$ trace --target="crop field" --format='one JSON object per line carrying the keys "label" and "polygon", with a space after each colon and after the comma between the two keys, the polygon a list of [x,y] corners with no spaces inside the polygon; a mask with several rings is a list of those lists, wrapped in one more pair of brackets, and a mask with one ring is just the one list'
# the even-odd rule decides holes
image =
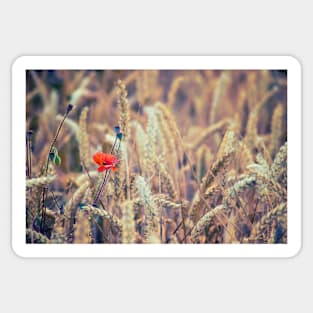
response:
{"label": "crop field", "polygon": [[282,70],[128,70],[28,70],[26,74],[26,201],[26,242],[48,244],[154,244],[218,244],[227,243],[248,244],[287,243],[287,72]]}

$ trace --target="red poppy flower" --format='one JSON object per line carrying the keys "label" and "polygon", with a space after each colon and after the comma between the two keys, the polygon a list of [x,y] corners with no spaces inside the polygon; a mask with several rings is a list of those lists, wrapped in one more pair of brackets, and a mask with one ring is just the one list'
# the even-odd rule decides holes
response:
{"label": "red poppy flower", "polygon": [[101,152],[97,152],[93,155],[93,159],[95,163],[99,165],[98,169],[98,172],[102,172],[111,169],[114,171],[116,171],[118,170],[117,166],[116,166],[119,161],[114,155],[108,154]]}

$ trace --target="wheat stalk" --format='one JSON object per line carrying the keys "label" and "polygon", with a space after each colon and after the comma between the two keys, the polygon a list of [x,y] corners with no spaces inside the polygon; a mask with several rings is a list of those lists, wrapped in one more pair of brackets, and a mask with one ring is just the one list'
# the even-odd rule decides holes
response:
{"label": "wheat stalk", "polygon": [[42,176],[35,178],[30,179],[26,179],[26,188],[41,187],[47,186],[48,185],[54,181],[56,177],[55,175],[51,176]]}

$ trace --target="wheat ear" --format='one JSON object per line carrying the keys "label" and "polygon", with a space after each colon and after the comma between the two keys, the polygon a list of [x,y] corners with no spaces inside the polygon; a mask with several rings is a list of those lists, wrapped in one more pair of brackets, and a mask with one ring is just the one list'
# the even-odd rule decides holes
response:
{"label": "wheat ear", "polygon": [[85,205],[81,207],[81,209],[91,216],[96,217],[101,217],[109,221],[111,228],[112,228],[120,233],[122,233],[122,230],[123,226],[119,218],[107,211],[103,209],[98,208],[94,206],[89,205]]}
{"label": "wheat ear", "polygon": [[146,107],[145,110],[148,115],[148,120],[146,133],[145,152],[144,156],[145,160],[144,162],[146,166],[146,171],[147,177],[151,177],[155,172],[155,170],[154,166],[156,162],[156,149],[157,127],[157,122],[154,108],[150,107]]}
{"label": "wheat ear", "polygon": [[271,138],[270,151],[272,156],[275,156],[276,153],[280,147],[283,127],[283,116],[284,112],[283,105],[277,105],[275,109],[272,117],[271,128]]}
{"label": "wheat ear", "polygon": [[193,140],[193,142],[188,145],[188,148],[196,150],[208,137],[219,131],[221,131],[229,126],[229,119],[224,119],[208,127],[198,134],[197,133],[197,137]]}
{"label": "wheat ear", "polygon": [[158,208],[152,196],[152,193],[149,185],[146,181],[143,176],[137,176],[136,181],[136,186],[140,197],[143,203],[145,214],[145,234],[148,241],[149,242],[150,242],[152,238],[154,243],[155,239],[155,235],[153,235],[157,232],[158,228],[158,219],[159,215]]}
{"label": "wheat ear", "polygon": [[254,225],[253,229],[252,230],[251,235],[249,239],[253,240],[254,242],[262,240],[263,241],[267,239],[263,236],[265,236],[265,230],[271,226],[273,220],[277,218],[282,218],[286,217],[287,209],[287,204],[285,203],[281,203],[273,209],[269,211],[266,215],[264,215],[258,223]]}
{"label": "wheat ear", "polygon": [[122,235],[122,243],[134,243],[136,238],[135,235],[135,231],[134,210],[134,205],[133,201],[124,201],[121,206],[122,212],[122,219],[121,221],[123,226]]}
{"label": "wheat ear", "polygon": [[130,200],[129,177],[128,151],[129,128],[130,111],[129,110],[129,102],[127,98],[128,93],[127,92],[125,84],[120,80],[117,81],[118,97],[119,120],[119,124],[121,131],[123,135],[123,142],[124,146],[122,148],[125,167],[126,192],[127,200]]}
{"label": "wheat ear", "polygon": [[54,175],[52,176],[43,176],[35,178],[27,179],[26,182],[26,188],[41,187],[47,186],[48,185],[55,180],[56,176]]}
{"label": "wheat ear", "polygon": [[278,152],[275,157],[274,161],[271,167],[271,175],[273,178],[273,179],[277,181],[283,175],[287,175],[287,142],[282,146],[281,146]]}
{"label": "wheat ear", "polygon": [[192,230],[191,233],[191,240],[194,242],[196,242],[198,238],[205,228],[207,226],[211,224],[213,220],[213,219],[216,215],[216,214],[224,209],[224,205],[220,205],[208,212],[203,216],[200,219],[196,224]]}
{"label": "wheat ear", "polygon": [[119,114],[119,124],[121,131],[122,132],[124,141],[127,142],[129,135],[129,121],[130,117],[129,110],[129,102],[127,98],[128,93],[127,92],[126,87],[122,81],[118,80],[116,84],[117,85],[117,89],[118,101],[117,99]]}
{"label": "wheat ear", "polygon": [[223,71],[219,79],[216,87],[214,91],[212,103],[211,107],[210,118],[210,124],[213,124],[216,120],[217,111],[220,105],[221,100],[225,92],[227,86],[230,80],[230,73],[227,71]]}
{"label": "wheat ear", "polygon": [[179,160],[182,158],[183,146],[180,132],[178,128],[175,120],[170,110],[164,104],[160,102],[155,102],[154,107],[161,111],[166,122],[169,128],[175,143],[177,154]]}
{"label": "wheat ear", "polygon": [[76,220],[74,234],[74,243],[90,243],[91,240],[90,235],[92,230],[91,228],[91,224],[84,211],[79,210],[78,211],[75,218]]}
{"label": "wheat ear", "polygon": [[177,76],[173,81],[170,87],[170,89],[168,93],[168,101],[167,99],[168,106],[172,108],[174,106],[177,92],[181,85],[185,80],[186,79],[182,76]]}
{"label": "wheat ear", "polygon": [[30,229],[26,229],[26,242],[35,243],[48,243],[50,242],[49,238],[48,238],[42,234]]}
{"label": "wheat ear", "polygon": [[66,219],[66,226],[65,224],[66,232],[67,234],[71,234],[73,230],[73,226],[75,217],[77,211],[77,207],[82,200],[85,195],[85,194],[90,186],[90,182],[88,181],[87,181],[77,189],[73,195],[71,200],[66,204],[64,208],[64,212]]}
{"label": "wheat ear", "polygon": [[89,138],[87,130],[87,117],[89,109],[90,108],[86,107],[82,110],[79,121],[79,141],[80,147],[79,145],[80,160],[83,161],[87,168],[88,170],[90,167],[91,159],[89,147]]}

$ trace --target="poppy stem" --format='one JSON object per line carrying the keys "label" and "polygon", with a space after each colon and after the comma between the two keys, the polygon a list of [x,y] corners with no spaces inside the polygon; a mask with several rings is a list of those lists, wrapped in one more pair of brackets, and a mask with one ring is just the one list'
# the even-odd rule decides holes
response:
{"label": "poppy stem", "polygon": [[[111,167],[105,174],[105,175],[102,182],[101,183],[98,190],[96,194],[93,202],[93,206],[97,206],[97,205],[102,194],[105,186],[108,180],[111,171]],[[116,145],[118,136],[116,136],[115,139],[114,143],[111,149],[111,154],[112,154]],[[116,151],[116,155],[118,153],[120,148],[121,142],[121,140],[119,140],[119,143]]]}
{"label": "poppy stem", "polygon": [[93,206],[97,206],[97,204],[101,196],[105,186],[108,178],[111,171],[111,169],[109,169],[105,174],[104,178],[100,185],[95,197],[93,204]]}
{"label": "poppy stem", "polygon": [[117,136],[116,135],[115,140],[112,146],[110,154],[112,154],[116,145],[117,140]]}

